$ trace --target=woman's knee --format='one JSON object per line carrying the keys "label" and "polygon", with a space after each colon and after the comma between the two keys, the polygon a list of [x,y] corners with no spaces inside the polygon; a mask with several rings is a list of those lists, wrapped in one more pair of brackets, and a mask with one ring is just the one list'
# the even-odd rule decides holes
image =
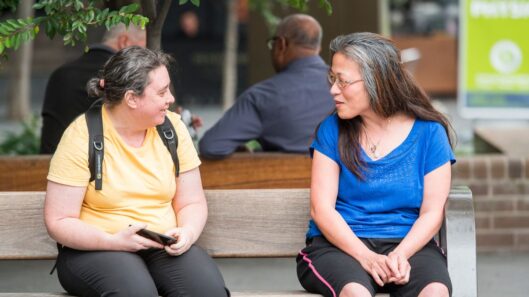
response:
{"label": "woman's knee", "polygon": [[214,262],[212,260],[213,264],[211,265],[206,265],[199,268],[197,264],[197,268],[190,271],[189,270],[190,274],[185,283],[181,285],[180,290],[191,293],[188,296],[202,296],[221,297],[225,297],[229,295],[226,289],[224,280],[220,272]]}
{"label": "woman's knee", "polygon": [[83,289],[77,288],[73,290],[66,290],[71,294],[78,296],[96,297],[100,296],[111,297],[158,297],[159,295],[157,290],[153,283],[148,281],[144,282],[128,282],[126,281],[122,282],[114,280],[112,283],[106,281],[102,283],[94,284]]}
{"label": "woman's knee", "polygon": [[153,277],[163,293],[165,291],[167,296],[201,296],[224,297],[228,296],[224,280],[214,260],[202,249],[194,245],[188,251],[177,258],[166,258],[173,264],[169,265],[157,265],[160,269],[155,270]]}
{"label": "woman's knee", "polygon": [[435,283],[431,283],[429,284],[420,292],[419,297],[448,297],[449,295],[449,291],[446,285],[436,282]]}
{"label": "woman's knee", "polygon": [[126,277],[120,276],[116,277],[108,278],[103,282],[95,286],[96,290],[101,292],[98,296],[121,297],[158,297],[159,295],[156,286],[151,278],[147,276],[143,277],[132,277],[128,278]]}
{"label": "woman's knee", "polygon": [[348,283],[348,284],[344,286],[339,295],[339,297],[371,297],[371,294],[368,289],[363,286],[363,285],[356,283]]}
{"label": "woman's knee", "polygon": [[196,278],[194,279],[188,279],[182,283],[170,285],[166,283],[162,292],[166,292],[163,294],[169,297],[192,296],[224,297],[229,297],[229,291],[225,287],[223,279],[213,278],[208,279],[200,278]]}
{"label": "woman's knee", "polygon": [[60,253],[57,265],[59,279],[62,285],[70,294],[84,296],[158,296],[157,289],[151,277],[147,268],[140,257],[136,254],[124,252],[86,252],[63,248]]}

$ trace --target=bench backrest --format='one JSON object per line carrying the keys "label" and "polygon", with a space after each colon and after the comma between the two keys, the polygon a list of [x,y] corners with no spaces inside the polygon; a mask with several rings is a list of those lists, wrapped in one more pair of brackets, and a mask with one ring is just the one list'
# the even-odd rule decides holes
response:
{"label": "bench backrest", "polygon": [[[266,188],[270,189],[277,188],[310,188],[311,159],[308,155],[277,153],[236,153],[228,158],[221,160],[203,160],[200,168],[204,189],[253,189]],[[33,155],[31,156],[0,156],[0,191],[45,191],[47,182],[46,178],[51,157],[50,155]]]}
{"label": "bench backrest", "polygon": [[[304,245],[304,239],[309,217],[309,189],[284,190],[207,190],[206,194],[208,202],[209,212],[208,223],[198,243],[207,250],[213,257],[275,257],[294,256]],[[50,259],[56,257],[56,245],[48,236],[43,222],[43,212],[44,192],[0,192],[0,259]]]}

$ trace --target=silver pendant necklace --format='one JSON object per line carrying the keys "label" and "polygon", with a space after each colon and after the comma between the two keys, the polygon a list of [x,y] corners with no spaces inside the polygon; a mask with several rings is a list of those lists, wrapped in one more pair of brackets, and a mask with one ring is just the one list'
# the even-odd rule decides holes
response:
{"label": "silver pendant necklace", "polygon": [[381,156],[377,153],[377,149],[382,139],[382,138],[379,139],[376,143],[376,144],[370,139],[367,133],[364,128],[364,133],[367,141],[368,149],[370,153],[370,154],[373,158],[374,159],[379,159],[380,157]]}
{"label": "silver pendant necklace", "polygon": [[[381,152],[379,148],[379,146],[383,137],[380,137],[378,141],[375,144],[368,135],[365,127],[365,125],[363,130],[365,135],[365,136],[369,152],[370,152],[370,156],[375,160],[376,160],[382,157]],[[386,132],[391,122],[391,118],[387,118],[387,119],[386,127],[384,129]],[[378,148],[378,153],[377,151]]]}

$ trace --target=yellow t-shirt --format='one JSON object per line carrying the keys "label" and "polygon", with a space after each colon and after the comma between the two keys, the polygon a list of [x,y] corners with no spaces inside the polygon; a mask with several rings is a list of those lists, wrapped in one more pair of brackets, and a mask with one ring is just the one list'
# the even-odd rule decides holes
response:
{"label": "yellow t-shirt", "polygon": [[[95,181],[89,183],[90,173],[88,165],[88,129],[84,115],[77,118],[66,130],[51,161],[48,180],[61,184],[72,186],[87,187],[80,214],[80,219],[109,233],[115,233],[125,228],[130,224],[136,222],[146,223],[149,229],[162,233],[176,226],[176,216],[172,207],[172,200],[176,191],[175,167],[170,154],[159,135],[155,127],[148,129],[142,146],[137,148],[131,147],[125,143],[114,128],[104,107],[102,113],[104,135],[103,190],[95,191]],[[174,127],[179,140],[177,152],[180,164],[180,173],[199,167],[200,161],[187,129],[177,113],[168,112],[168,116]]]}

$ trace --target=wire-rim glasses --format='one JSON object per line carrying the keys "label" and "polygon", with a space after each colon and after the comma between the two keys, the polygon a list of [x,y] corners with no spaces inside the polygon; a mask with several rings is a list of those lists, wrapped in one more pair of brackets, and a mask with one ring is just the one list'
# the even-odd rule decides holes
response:
{"label": "wire-rim glasses", "polygon": [[336,83],[338,87],[342,90],[346,88],[346,87],[361,81],[363,81],[363,79],[353,80],[343,80],[331,72],[329,72],[327,78],[328,82],[331,87]]}

